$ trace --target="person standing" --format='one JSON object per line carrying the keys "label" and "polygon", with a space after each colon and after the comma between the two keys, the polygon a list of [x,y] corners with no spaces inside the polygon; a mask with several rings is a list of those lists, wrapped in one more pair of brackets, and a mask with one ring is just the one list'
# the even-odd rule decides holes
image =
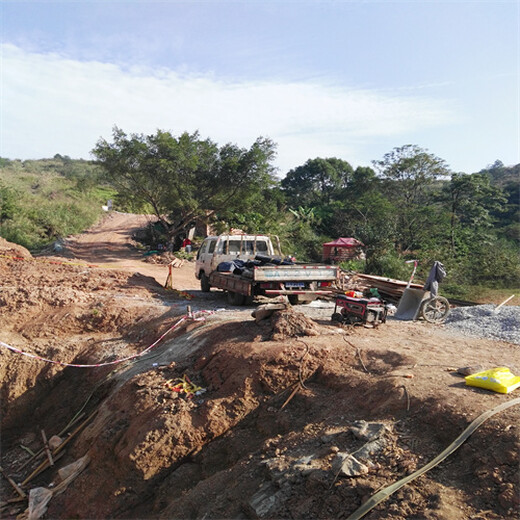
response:
{"label": "person standing", "polygon": [[186,237],[183,241],[182,246],[184,250],[186,253],[190,253],[192,250],[192,243],[190,239]]}

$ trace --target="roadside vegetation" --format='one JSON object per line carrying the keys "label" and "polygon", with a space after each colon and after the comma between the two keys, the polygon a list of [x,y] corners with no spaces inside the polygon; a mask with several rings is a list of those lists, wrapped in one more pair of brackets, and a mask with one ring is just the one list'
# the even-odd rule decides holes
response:
{"label": "roadside vegetation", "polygon": [[42,249],[71,234],[82,232],[96,222],[102,212],[102,205],[115,195],[115,191],[100,179],[100,168],[91,161],[73,160],[65,156],[57,155],[52,159],[31,160],[23,161],[0,158],[0,235],[7,240],[24,246],[34,252]]}
{"label": "roadside vegetation", "polygon": [[92,151],[96,161],[77,161],[57,155],[52,159],[22,162],[0,159],[0,236],[34,250],[71,233],[82,231],[98,218],[103,204],[110,198],[114,199],[114,209],[155,214],[159,221],[153,232],[156,241],[172,242],[177,250],[183,237],[192,226],[206,224],[218,233],[235,227],[249,233],[270,233],[280,236],[284,252],[304,261],[320,261],[323,243],[336,237],[354,237],[365,243],[366,261],[355,260],[344,263],[343,268],[407,280],[412,269],[404,260],[419,260],[418,278],[424,279],[435,259],[443,262],[449,275],[442,287],[444,295],[478,301],[477,295],[515,291],[520,287],[520,165],[506,166],[499,161],[476,173],[452,172],[441,158],[415,145],[398,146],[368,167],[353,168],[346,160],[335,158],[314,158],[288,172],[277,172],[272,165],[277,146],[271,140],[260,137],[248,149],[229,144],[220,146],[196,133],[177,136],[158,130],[155,135],[128,134],[115,127],[111,140],[100,139]]}

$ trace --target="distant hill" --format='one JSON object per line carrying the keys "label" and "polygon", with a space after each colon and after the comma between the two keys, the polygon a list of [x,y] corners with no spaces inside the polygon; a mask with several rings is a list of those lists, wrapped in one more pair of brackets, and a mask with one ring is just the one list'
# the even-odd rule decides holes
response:
{"label": "distant hill", "polygon": [[497,160],[491,165],[479,172],[489,176],[492,183],[493,184],[502,188],[511,183],[520,184],[520,164],[512,166],[505,166],[501,161]]}

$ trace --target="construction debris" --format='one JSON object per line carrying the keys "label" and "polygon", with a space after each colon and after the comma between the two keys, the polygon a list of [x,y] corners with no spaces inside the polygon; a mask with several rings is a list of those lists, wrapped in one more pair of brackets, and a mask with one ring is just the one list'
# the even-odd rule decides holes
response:
{"label": "construction debris", "polygon": [[373,423],[362,420],[354,422],[350,429],[356,438],[367,441],[372,441],[381,437],[385,432],[387,428],[384,423]]}
{"label": "construction debris", "polygon": [[10,478],[1,466],[0,467],[0,471],[5,478],[18,494],[20,497],[24,497],[25,499],[26,495],[25,492],[17,485],[11,477]]}
{"label": "construction debris", "polygon": [[44,515],[47,510],[47,505],[51,499],[54,492],[44,487],[38,487],[30,490],[29,495],[29,501],[27,513],[27,520],[36,520],[40,518]]}
{"label": "construction debris", "polygon": [[423,285],[411,283],[404,281],[378,276],[358,273],[354,273],[353,275],[345,279],[343,283],[342,289],[347,290],[356,290],[364,293],[371,288],[377,289],[383,299],[395,303],[399,301],[408,285],[410,288],[423,289]]}
{"label": "construction debris", "polygon": [[279,311],[287,309],[288,305],[284,303],[270,303],[266,304],[260,305],[252,311],[252,315],[257,323],[272,316],[275,311]]}

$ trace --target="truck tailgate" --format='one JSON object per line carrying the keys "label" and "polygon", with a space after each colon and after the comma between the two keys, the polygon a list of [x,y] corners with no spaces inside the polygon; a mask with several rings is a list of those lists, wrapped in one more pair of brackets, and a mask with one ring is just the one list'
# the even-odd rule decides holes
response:
{"label": "truck tailgate", "polygon": [[254,281],[262,281],[266,282],[271,281],[332,281],[337,279],[339,275],[339,266],[317,265],[309,264],[307,265],[294,265],[272,266],[266,266],[254,267],[253,276]]}
{"label": "truck tailgate", "polygon": [[252,281],[230,273],[224,273],[215,271],[210,276],[210,283],[214,286],[218,288],[248,296],[251,296],[252,292],[251,289]]}

